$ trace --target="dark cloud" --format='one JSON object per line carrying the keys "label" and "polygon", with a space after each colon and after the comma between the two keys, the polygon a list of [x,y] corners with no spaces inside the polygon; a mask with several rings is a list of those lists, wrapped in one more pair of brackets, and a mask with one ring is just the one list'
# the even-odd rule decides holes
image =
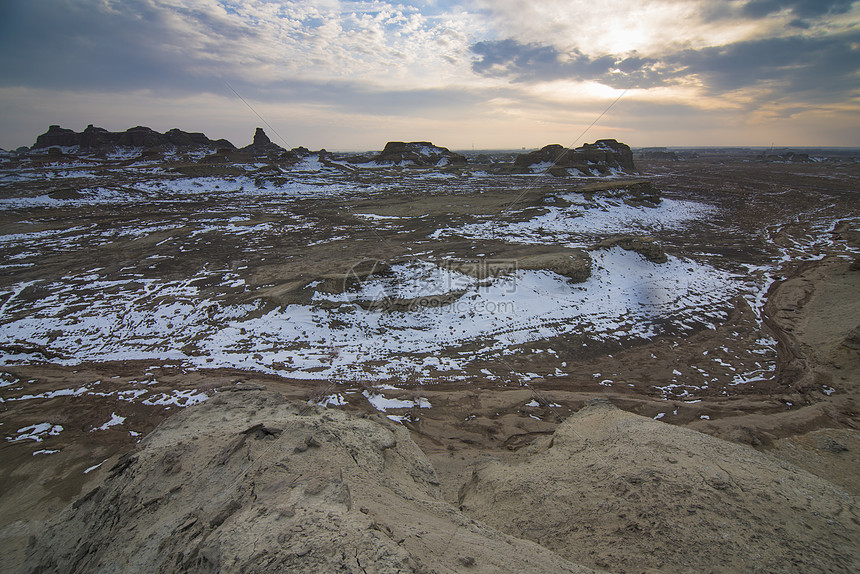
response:
{"label": "dark cloud", "polygon": [[512,39],[506,39],[498,41],[481,41],[471,46],[471,51],[479,57],[472,63],[473,71],[483,75],[504,76],[514,75],[521,76],[525,73],[535,74],[537,70],[544,69],[557,70],[560,63],[558,50],[551,46],[542,46],[535,44],[524,45]]}
{"label": "dark cloud", "polygon": [[675,66],[678,74],[695,75],[703,79],[708,90],[716,94],[766,83],[772,84],[785,95],[802,93],[819,101],[838,101],[858,88],[860,69],[860,31],[851,33],[822,37],[796,36],[756,40],[697,50],[685,50],[666,59]]}
{"label": "dark cloud", "polygon": [[799,18],[816,18],[832,14],[843,14],[850,10],[856,0],[751,0],[743,5],[741,12],[743,16],[754,18],[761,18],[782,11],[791,12]]}
{"label": "dark cloud", "polygon": [[784,95],[801,92],[817,101],[838,101],[857,89],[860,70],[860,31],[844,34],[821,37],[796,36],[756,40],[700,49],[690,49],[666,56],[658,60],[633,56],[625,58],[610,56],[592,58],[577,51],[565,54],[550,46],[523,44],[510,40],[476,43],[471,48],[475,57],[472,67],[477,74],[506,77],[516,82],[561,79],[597,81],[613,87],[636,87],[643,88],[670,84],[683,78],[695,76],[702,80],[710,93],[718,94],[759,85],[768,85],[783,91]]}
{"label": "dark cloud", "polygon": [[164,19],[171,16],[202,21],[214,32],[213,37],[241,40],[241,34],[253,34],[253,30],[232,28],[224,22],[215,20],[205,13],[177,12],[170,13],[141,2],[122,3],[116,11],[108,3],[91,0],[57,0],[50,2],[3,0],[0,4],[0,85],[77,90],[126,90],[149,89],[160,91],[191,92],[212,91],[222,85],[220,79],[199,72],[201,63],[182,48],[182,39]]}
{"label": "dark cloud", "polygon": [[713,21],[729,19],[761,19],[781,12],[794,17],[795,21],[807,19],[813,20],[832,15],[844,14],[851,10],[857,0],[750,0],[741,4],[726,2],[708,2],[703,4],[700,15],[707,21]]}
{"label": "dark cloud", "polygon": [[472,63],[472,69],[480,75],[510,78],[518,82],[559,79],[584,80],[595,80],[617,87],[652,87],[664,81],[654,69],[655,59],[633,56],[622,58],[609,55],[592,58],[577,50],[562,52],[554,47],[532,43],[523,44],[511,39],[494,41],[484,41],[471,45],[470,50],[476,57]]}

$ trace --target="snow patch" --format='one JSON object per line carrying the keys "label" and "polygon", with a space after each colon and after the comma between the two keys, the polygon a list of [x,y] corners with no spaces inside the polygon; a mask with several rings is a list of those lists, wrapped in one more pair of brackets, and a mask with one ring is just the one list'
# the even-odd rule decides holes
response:
{"label": "snow patch", "polygon": [[91,428],[90,432],[98,431],[102,431],[106,430],[111,427],[123,424],[127,417],[118,416],[116,413],[112,413],[111,419],[106,422],[100,426],[92,429]]}
{"label": "snow patch", "polygon": [[7,437],[7,441],[14,442],[19,442],[25,440],[33,440],[36,442],[42,442],[46,437],[53,436],[58,436],[63,430],[62,425],[56,425],[46,422],[20,428],[16,431],[18,436],[12,437]]}

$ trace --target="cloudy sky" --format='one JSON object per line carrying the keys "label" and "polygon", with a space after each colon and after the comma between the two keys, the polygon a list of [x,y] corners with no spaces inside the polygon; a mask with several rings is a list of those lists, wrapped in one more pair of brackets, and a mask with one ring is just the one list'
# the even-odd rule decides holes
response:
{"label": "cloudy sky", "polygon": [[80,131],[90,123],[115,131],[142,124],[161,131],[176,127],[247,145],[256,126],[269,124],[269,136],[280,145],[339,150],[380,149],[387,140],[429,140],[453,149],[538,147],[549,143],[574,144],[610,136],[634,146],[746,145],[860,146],[860,0],[439,0],[412,2],[328,0],[0,0],[0,148],[29,145],[52,123]]}

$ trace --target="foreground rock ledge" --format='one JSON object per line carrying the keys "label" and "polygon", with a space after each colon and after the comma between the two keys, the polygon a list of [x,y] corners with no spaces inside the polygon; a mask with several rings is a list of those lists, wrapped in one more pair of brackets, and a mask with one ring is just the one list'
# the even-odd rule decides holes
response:
{"label": "foreground rock ledge", "polygon": [[124,456],[107,473],[102,483],[69,506],[29,548],[22,572],[133,572],[144,573],[167,572],[382,572],[592,572],[562,559],[537,544],[507,536],[467,517],[442,500],[434,469],[403,428],[377,415],[365,419],[350,413],[309,408],[304,413],[275,394],[259,391],[220,394],[165,421],[133,452]]}
{"label": "foreground rock ledge", "polygon": [[461,509],[471,516],[512,535],[534,540],[574,562],[624,572],[856,572],[860,567],[860,512],[857,499],[829,482],[753,449],[620,410],[600,399],[562,422],[552,437],[530,447],[535,451],[523,464],[485,463],[460,492]]}

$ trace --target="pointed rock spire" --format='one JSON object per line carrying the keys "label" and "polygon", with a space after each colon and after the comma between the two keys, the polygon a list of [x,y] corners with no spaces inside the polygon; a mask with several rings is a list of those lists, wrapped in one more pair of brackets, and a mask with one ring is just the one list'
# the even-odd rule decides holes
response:
{"label": "pointed rock spire", "polygon": [[272,143],[270,139],[266,134],[262,128],[257,127],[253,138],[253,146],[260,148],[268,146]]}

